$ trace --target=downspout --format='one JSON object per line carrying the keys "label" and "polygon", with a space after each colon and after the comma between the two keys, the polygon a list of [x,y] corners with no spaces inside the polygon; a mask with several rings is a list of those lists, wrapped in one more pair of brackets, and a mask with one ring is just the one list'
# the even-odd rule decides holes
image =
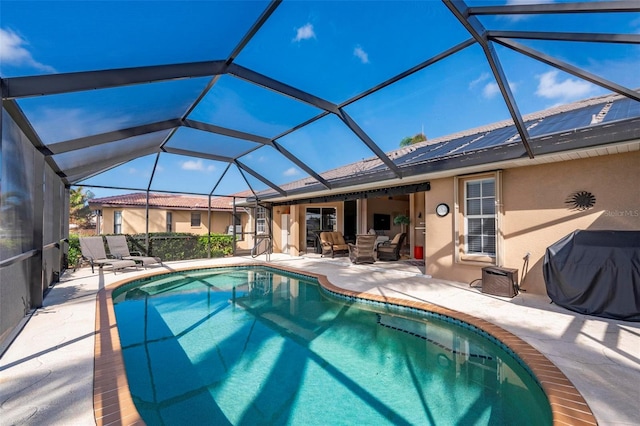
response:
{"label": "downspout", "polygon": [[145,217],[146,224],[145,235],[145,249],[148,256],[149,252],[149,188],[147,188],[146,195]]}
{"label": "downspout", "polygon": [[207,227],[208,231],[207,240],[208,254],[208,258],[211,258],[211,204],[212,198],[211,194],[209,194],[208,199],[208,223]]}
{"label": "downspout", "polygon": [[[236,230],[235,221],[237,212],[236,205],[236,198],[237,197],[233,196],[232,209],[232,224],[233,228],[232,237],[233,241],[232,242],[232,254],[235,258],[236,254]],[[241,222],[241,227],[242,225],[242,220]]]}

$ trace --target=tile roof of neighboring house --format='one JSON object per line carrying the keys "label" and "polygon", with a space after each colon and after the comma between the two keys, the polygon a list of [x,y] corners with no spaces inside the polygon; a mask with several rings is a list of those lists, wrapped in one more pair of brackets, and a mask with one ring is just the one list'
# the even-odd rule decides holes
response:
{"label": "tile roof of neighboring house", "polygon": [[[189,209],[208,210],[208,197],[202,196],[191,196],[168,194],[149,193],[149,207],[154,208]],[[145,206],[147,200],[146,193],[141,192],[122,195],[99,198],[95,198],[89,201],[90,208],[107,207],[132,207]],[[218,210],[231,211],[233,208],[233,197],[211,197],[211,204],[212,210]]]}
{"label": "tile roof of neighboring house", "polygon": [[[640,116],[640,103],[619,94],[607,94],[555,107],[523,116],[523,120],[531,139],[540,139],[550,134],[556,134],[567,131]],[[418,165],[478,152],[492,148],[522,143],[512,120],[508,119],[498,122],[439,137],[394,150],[386,153],[395,164],[400,167]],[[327,171],[318,174],[328,181],[335,182],[342,179],[373,174],[387,169],[386,165],[377,157],[373,157]],[[295,192],[296,189],[320,185],[314,178],[308,177],[281,185],[282,190]],[[259,192],[259,196],[274,195],[275,191],[269,189]]]}

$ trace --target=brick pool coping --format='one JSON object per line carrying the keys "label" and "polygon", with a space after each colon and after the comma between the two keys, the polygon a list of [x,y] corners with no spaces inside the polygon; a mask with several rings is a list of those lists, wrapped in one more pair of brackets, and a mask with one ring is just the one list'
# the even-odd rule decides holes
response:
{"label": "brick pool coping", "polygon": [[[426,302],[415,301],[344,289],[331,283],[326,276],[282,266],[275,267],[265,263],[240,263],[231,265],[177,269],[169,273],[177,273],[195,270],[250,266],[265,266],[269,268],[316,278],[321,286],[330,291],[344,296],[397,305],[436,313],[462,321],[483,331],[497,339],[509,348],[526,364],[537,379],[549,401],[554,425],[598,425],[595,417],[583,397],[561,370],[540,352],[520,338],[500,327],[485,320],[457,311]],[[97,425],[145,425],[131,398],[125,370],[115,316],[112,295],[113,290],[130,282],[158,275],[166,275],[167,271],[163,270],[113,283],[98,292],[96,298],[96,333],[94,359],[94,414]]]}

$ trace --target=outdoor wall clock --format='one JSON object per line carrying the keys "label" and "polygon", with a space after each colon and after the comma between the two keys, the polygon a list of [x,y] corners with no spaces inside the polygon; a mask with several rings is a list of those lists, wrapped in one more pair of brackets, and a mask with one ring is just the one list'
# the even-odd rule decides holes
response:
{"label": "outdoor wall clock", "polygon": [[449,212],[449,206],[445,203],[441,203],[437,205],[436,209],[436,213],[439,217],[443,217],[447,215]]}

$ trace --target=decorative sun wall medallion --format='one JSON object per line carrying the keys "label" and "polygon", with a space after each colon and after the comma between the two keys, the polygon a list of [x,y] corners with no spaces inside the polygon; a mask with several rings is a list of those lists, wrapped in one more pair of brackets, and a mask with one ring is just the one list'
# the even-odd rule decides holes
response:
{"label": "decorative sun wall medallion", "polygon": [[595,205],[596,197],[592,193],[585,191],[577,191],[569,196],[565,202],[569,207],[570,209],[575,210],[583,211],[591,208]]}

